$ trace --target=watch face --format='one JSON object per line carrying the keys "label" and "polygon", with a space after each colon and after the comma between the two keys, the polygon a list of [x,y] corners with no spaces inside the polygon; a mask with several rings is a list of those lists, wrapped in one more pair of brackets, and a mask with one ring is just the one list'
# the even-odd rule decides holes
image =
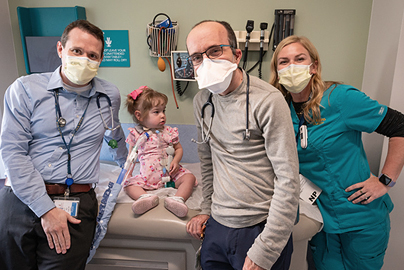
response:
{"label": "watch face", "polygon": [[390,178],[384,174],[383,174],[379,177],[379,181],[383,183],[385,186],[386,184],[386,186],[390,184],[392,180],[390,179],[392,178]]}

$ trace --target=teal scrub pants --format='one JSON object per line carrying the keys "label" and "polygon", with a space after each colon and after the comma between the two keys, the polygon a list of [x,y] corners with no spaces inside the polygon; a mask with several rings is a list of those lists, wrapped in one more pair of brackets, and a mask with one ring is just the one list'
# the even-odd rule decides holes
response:
{"label": "teal scrub pants", "polygon": [[385,220],[378,224],[362,230],[355,231],[339,234],[330,234],[322,231],[315,235],[310,242],[310,246],[312,251],[316,270],[355,270],[359,269],[364,270],[376,270],[382,269],[385,252],[387,248],[390,230],[390,220],[388,216]]}

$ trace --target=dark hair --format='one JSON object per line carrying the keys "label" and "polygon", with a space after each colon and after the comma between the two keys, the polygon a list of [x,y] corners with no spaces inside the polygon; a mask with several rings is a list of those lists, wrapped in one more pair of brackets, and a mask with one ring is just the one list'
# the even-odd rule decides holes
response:
{"label": "dark hair", "polygon": [[233,54],[235,54],[235,49],[237,49],[237,39],[234,31],[228,22],[224,21],[212,20],[204,20],[193,26],[193,27],[191,30],[200,25],[207,22],[215,22],[220,24],[225,27],[226,30],[228,35],[228,40],[229,44],[231,47]]}
{"label": "dark hair", "polygon": [[68,25],[65,29],[61,37],[61,43],[64,48],[68,40],[70,31],[75,28],[78,28],[92,35],[96,38],[102,42],[101,58],[103,56],[104,48],[104,38],[103,31],[98,27],[91,23],[86,20],[76,20]]}
{"label": "dark hair", "polygon": [[134,100],[131,95],[127,95],[126,104],[127,109],[129,113],[132,117],[135,123],[141,124],[137,118],[136,119],[135,113],[137,110],[140,111],[142,117],[145,117],[147,114],[153,107],[161,105],[166,105],[168,102],[168,97],[164,94],[156,91],[146,86],[142,89],[142,93]]}

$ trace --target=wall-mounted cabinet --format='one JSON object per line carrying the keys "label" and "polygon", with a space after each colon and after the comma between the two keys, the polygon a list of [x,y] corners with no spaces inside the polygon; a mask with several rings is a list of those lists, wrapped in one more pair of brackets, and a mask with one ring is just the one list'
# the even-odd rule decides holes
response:
{"label": "wall-mounted cabinet", "polygon": [[51,7],[37,8],[17,7],[17,11],[21,38],[27,74],[38,72],[45,72],[52,71],[60,64],[60,60],[57,55],[56,47],[56,43],[60,38],[66,26],[73,21],[80,19],[86,19],[85,7],[76,6],[74,7]]}

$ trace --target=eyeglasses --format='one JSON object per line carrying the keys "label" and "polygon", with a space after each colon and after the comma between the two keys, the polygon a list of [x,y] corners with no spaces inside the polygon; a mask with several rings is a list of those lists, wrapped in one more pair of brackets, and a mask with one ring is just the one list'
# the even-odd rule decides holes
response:
{"label": "eyeglasses", "polygon": [[188,57],[188,60],[192,62],[193,66],[197,66],[201,64],[203,61],[203,54],[207,54],[205,55],[210,59],[214,59],[220,57],[223,53],[223,47],[233,47],[230,45],[216,45],[209,47],[205,52],[199,53],[195,53]]}

